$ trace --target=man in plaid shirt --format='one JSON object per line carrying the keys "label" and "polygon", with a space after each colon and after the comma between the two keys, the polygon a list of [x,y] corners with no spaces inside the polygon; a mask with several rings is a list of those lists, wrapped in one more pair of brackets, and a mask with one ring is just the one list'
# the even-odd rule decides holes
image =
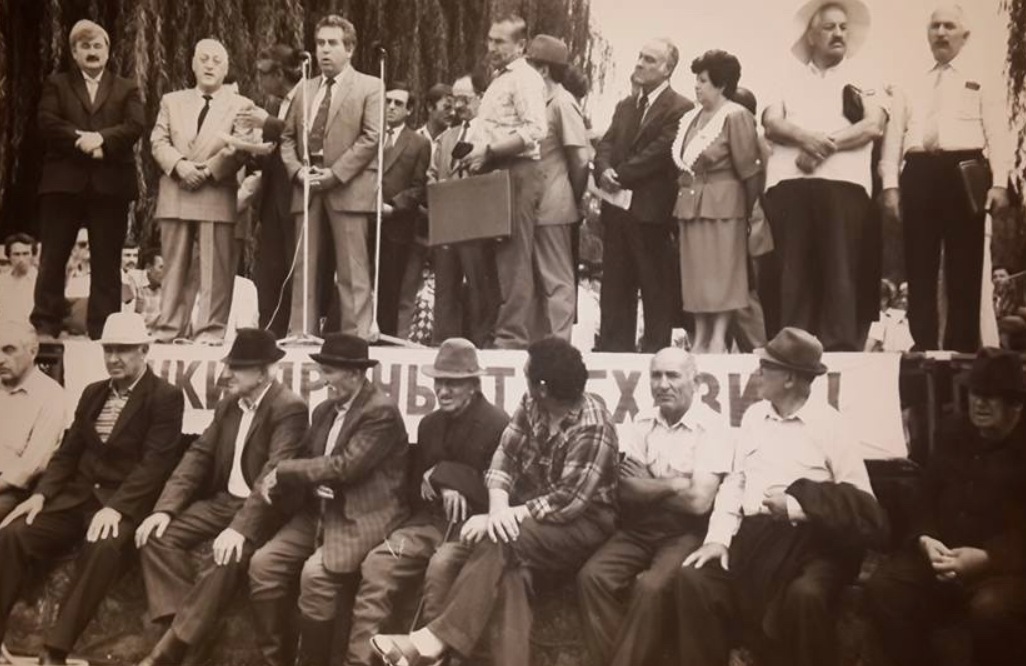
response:
{"label": "man in plaid shirt", "polygon": [[461,539],[477,546],[449,593],[447,605],[439,617],[410,636],[378,635],[370,641],[386,663],[395,666],[433,660],[451,650],[469,658],[496,610],[504,623],[488,650],[498,666],[527,666],[530,654],[526,647],[532,620],[528,596],[533,571],[576,571],[613,531],[616,516],[617,442],[612,419],[600,400],[583,392],[588,375],[579,351],[563,340],[551,336],[530,345],[525,370],[529,390],[504,433],[485,478],[489,493],[489,513],[471,517],[462,528]]}

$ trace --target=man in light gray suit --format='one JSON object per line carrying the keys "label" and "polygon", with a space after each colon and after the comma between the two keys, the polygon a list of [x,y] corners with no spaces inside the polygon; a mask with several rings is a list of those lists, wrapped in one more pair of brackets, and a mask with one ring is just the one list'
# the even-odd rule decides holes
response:
{"label": "man in light gray suit", "polygon": [[[228,55],[223,45],[214,39],[203,39],[196,44],[192,64],[197,87],[164,94],[151,138],[152,153],[162,171],[155,217],[160,221],[161,251],[165,264],[161,310],[153,332],[158,341],[167,342],[190,336],[189,324],[195,298],[199,298],[198,319],[191,336],[197,342],[218,344],[223,341],[230,308],[234,274],[233,249],[237,183],[235,177],[243,158],[223,137],[235,131],[235,119],[239,112],[254,105],[252,101],[223,87],[228,68]],[[188,286],[192,269],[198,271],[199,296]],[[199,264],[193,267],[192,246],[198,236]]]}
{"label": "man in light gray suit", "polygon": [[[310,257],[300,256],[296,271],[299,277],[305,269],[310,277],[311,290],[307,295],[307,321],[303,321],[303,279],[293,279],[292,312],[289,333],[316,333],[317,322],[315,277],[318,273],[317,247],[329,226],[336,265],[336,281],[340,299],[342,332],[368,339],[372,320],[370,275],[367,242],[369,218],[375,209],[376,176],[373,167],[376,161],[382,99],[379,79],[357,72],[349,63],[356,46],[356,31],[351,23],[338,15],[328,15],[317,23],[315,35],[317,60],[321,75],[311,81],[298,93],[283,134],[281,156],[293,184],[292,213],[296,216],[297,242],[301,242],[304,180],[310,184],[309,235]],[[303,121],[308,122],[310,167],[304,168]]]}

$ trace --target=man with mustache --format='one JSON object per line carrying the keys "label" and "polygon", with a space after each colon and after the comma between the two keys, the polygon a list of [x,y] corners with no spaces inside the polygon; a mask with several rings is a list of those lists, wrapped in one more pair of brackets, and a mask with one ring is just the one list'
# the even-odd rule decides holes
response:
{"label": "man with mustache", "polygon": [[[973,68],[960,54],[971,35],[964,11],[958,4],[938,7],[929,18],[927,37],[935,63],[896,95],[897,102],[881,163],[885,210],[890,218],[903,223],[906,266],[909,286],[909,321],[916,350],[937,350],[939,345],[937,281],[942,245],[948,314],[944,328],[943,349],[972,353],[979,345],[980,294],[984,251],[984,220],[988,210],[995,218],[1009,209],[1008,178],[1013,166],[1015,141],[1008,128],[1005,83],[999,78]],[[982,207],[973,207],[958,166],[965,161],[975,162],[983,173],[989,168],[991,178]]]}
{"label": "man with mustache", "polygon": [[40,182],[40,265],[31,320],[41,337],[57,338],[65,312],[65,269],[80,227],[85,227],[94,241],[90,258],[91,276],[87,318],[88,334],[97,340],[108,315],[121,309],[120,253],[127,234],[129,204],[137,195],[134,147],[142,133],[145,120],[140,93],[133,79],[122,77],[106,69],[110,51],[109,33],[92,21],[80,20],[73,26],[68,40],[75,65],[70,71],[51,75],[44,85],[38,108],[38,124],[44,145],[43,170]]}
{"label": "man with mustache", "polygon": [[878,218],[871,213],[871,143],[882,136],[887,117],[872,86],[867,85],[852,58],[864,41],[870,24],[869,11],[861,0],[809,0],[796,14],[795,23],[800,35],[791,48],[801,65],[787,76],[778,100],[768,105],[762,116],[767,138],[775,145],[767,164],[765,211],[771,226],[781,271],[779,278],[765,282],[777,292],[764,295],[763,303],[779,305],[779,313],[766,318],[782,327],[793,326],[818,335],[827,351],[862,351],[869,322],[877,315],[881,244]]}
{"label": "man with mustache", "polygon": [[620,448],[625,456],[620,464],[619,493],[622,515],[620,530],[590,558],[577,576],[582,618],[594,666],[622,666],[674,660],[664,653],[663,630],[673,613],[672,583],[683,560],[702,544],[714,498],[723,476],[730,472],[733,458],[733,438],[724,420],[705,403],[695,399],[697,369],[694,356],[680,348],[666,347],[653,356],[649,369],[650,387],[656,409],[650,414],[640,415],[621,437]]}
{"label": "man with mustache", "polygon": [[969,411],[953,414],[939,425],[937,444],[927,464],[921,500],[911,533],[915,538],[878,568],[866,585],[871,615],[894,664],[917,666],[952,662],[935,654],[928,632],[942,623],[964,620],[971,636],[974,663],[983,666],[1026,663],[1026,639],[1022,630],[1026,615],[1026,483],[1026,419],[1022,418],[1026,389],[1020,355],[992,348],[980,349],[968,377]]}
{"label": "man with mustache", "polygon": [[[242,163],[242,154],[226,142],[225,135],[242,132],[236,121],[240,113],[253,105],[252,101],[237,94],[224,85],[229,66],[229,56],[223,45],[214,39],[202,39],[195,46],[192,63],[196,87],[165,94],[151,136],[152,153],[162,172],[155,215],[160,224],[161,254],[165,262],[160,314],[155,325],[155,335],[161,343],[190,338],[200,343],[219,344],[223,341],[231,307],[234,276],[234,231],[238,186],[236,175]],[[197,322],[190,329],[190,320],[198,298]],[[192,261],[194,244],[198,245],[198,264]],[[193,281],[199,285],[198,293],[188,285]]]}

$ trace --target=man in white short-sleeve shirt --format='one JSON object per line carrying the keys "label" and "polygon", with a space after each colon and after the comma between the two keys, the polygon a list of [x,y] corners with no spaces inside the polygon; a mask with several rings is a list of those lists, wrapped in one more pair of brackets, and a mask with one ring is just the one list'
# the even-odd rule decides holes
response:
{"label": "man in white short-sleeve shirt", "polygon": [[722,479],[730,470],[733,453],[733,436],[719,415],[695,396],[696,363],[693,356],[682,349],[671,347],[659,351],[650,362],[650,387],[657,408],[639,418],[621,433],[620,498],[622,512],[621,527],[590,559],[578,574],[578,587],[587,640],[595,664],[626,666],[654,661],[666,647],[662,629],[673,610],[673,581],[684,559],[700,545],[714,497]]}
{"label": "man in white short-sleeve shirt", "polygon": [[786,80],[780,99],[768,106],[762,116],[767,138],[774,144],[768,163],[765,208],[772,230],[781,268],[779,284],[773,281],[777,294],[765,294],[764,303],[779,303],[779,317],[768,317],[782,326],[796,326],[819,336],[828,351],[861,351],[870,321],[877,317],[879,276],[879,218],[872,215],[870,194],[872,142],[883,135],[887,115],[878,101],[878,90],[865,82],[851,58],[865,39],[869,26],[869,12],[860,0],[809,0],[795,16],[801,35],[791,49],[800,64]]}

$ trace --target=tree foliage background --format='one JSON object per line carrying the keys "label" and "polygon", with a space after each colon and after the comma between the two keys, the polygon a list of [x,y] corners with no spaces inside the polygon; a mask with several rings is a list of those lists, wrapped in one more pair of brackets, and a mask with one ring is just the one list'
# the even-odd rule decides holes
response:
{"label": "tree foliage background", "polygon": [[[601,81],[608,48],[592,31],[589,0],[0,0],[0,234],[37,229],[36,189],[41,169],[41,143],[36,122],[36,110],[45,76],[71,65],[67,33],[78,19],[88,18],[103,25],[111,36],[110,70],[137,80],[151,126],[163,93],[192,85],[191,56],[194,42],[209,36],[224,42],[231,59],[230,74],[238,80],[241,93],[256,98],[253,64],[258,51],[279,41],[312,50],[313,27],[324,14],[340,13],[354,23],[359,37],[353,64],[360,71],[377,74],[379,68],[369,45],[380,41],[388,51],[386,77],[406,80],[419,98],[434,82],[450,82],[480,62],[485,52],[485,37],[492,18],[508,12],[520,13],[527,21],[530,33],[545,32],[565,39],[575,62],[595,81]],[[138,145],[138,177],[142,194],[131,212],[131,234],[144,244],[150,240],[158,171],[149,153],[148,134]],[[423,108],[416,109],[415,120],[423,120]]]}

